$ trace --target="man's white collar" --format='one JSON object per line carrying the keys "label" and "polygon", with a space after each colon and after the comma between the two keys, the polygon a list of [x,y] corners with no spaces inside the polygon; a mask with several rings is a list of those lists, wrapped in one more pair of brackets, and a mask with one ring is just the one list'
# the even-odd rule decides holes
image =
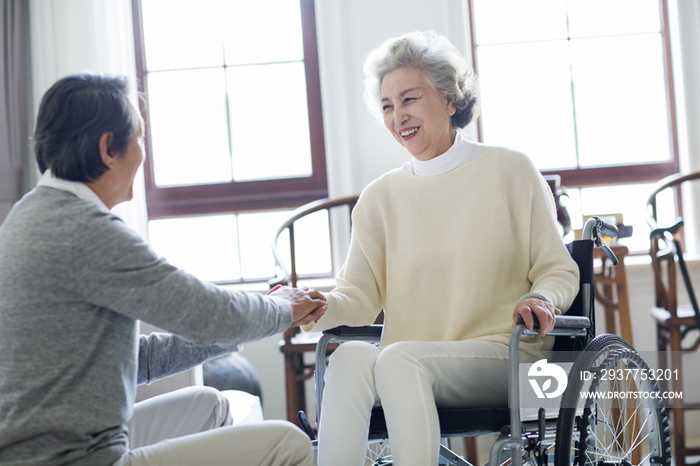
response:
{"label": "man's white collar", "polygon": [[81,199],[95,203],[100,209],[106,212],[109,212],[109,210],[96,193],[89,188],[86,184],[79,182],[69,181],[57,178],[52,174],[50,169],[47,169],[43,174],[38,182],[37,186],[44,186],[72,193]]}

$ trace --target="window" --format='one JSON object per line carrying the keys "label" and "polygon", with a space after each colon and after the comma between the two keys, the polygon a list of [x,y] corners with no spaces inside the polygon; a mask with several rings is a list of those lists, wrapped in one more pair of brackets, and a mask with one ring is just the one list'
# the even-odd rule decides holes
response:
{"label": "window", "polygon": [[[287,211],[258,212],[191,217],[182,217],[150,220],[149,225],[149,238],[155,249],[172,263],[186,270],[201,279],[224,285],[230,284],[239,286],[243,284],[265,281],[273,276],[274,262],[270,250],[273,233],[289,215]],[[332,276],[331,251],[327,212],[318,212],[296,223],[297,270],[301,275]],[[283,258],[290,258],[288,235],[282,235],[277,246]]]}
{"label": "window", "polygon": [[205,0],[194,2],[183,0],[134,0],[137,70],[142,88],[148,98],[147,117],[148,159],[146,166],[149,216],[155,218],[194,214],[258,210],[296,206],[327,195],[313,3],[307,0],[269,0],[263,1]]}
{"label": "window", "polygon": [[645,198],[655,181],[678,171],[677,147],[666,0],[541,0],[526,2],[515,0],[470,0],[474,65],[480,78],[482,98],[482,114],[479,131],[482,142],[513,147],[528,154],[544,174],[559,174],[571,195],[570,211],[576,228],[580,228],[581,215],[622,213],[626,224],[634,225],[635,237],[621,240],[633,250],[648,249],[647,228],[643,219]]}
{"label": "window", "polygon": [[[264,280],[274,275],[269,236],[287,212],[303,204],[327,196],[327,188],[313,0],[197,0],[133,0],[138,81],[148,101],[143,112],[146,123],[146,161],[144,165],[151,242],[156,250],[176,264],[207,280],[230,283]],[[187,244],[187,252],[178,246]]]}

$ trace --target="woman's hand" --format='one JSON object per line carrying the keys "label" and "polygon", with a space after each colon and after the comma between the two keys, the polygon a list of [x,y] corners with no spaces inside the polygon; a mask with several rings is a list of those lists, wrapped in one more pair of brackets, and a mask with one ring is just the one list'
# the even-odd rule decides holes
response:
{"label": "woman's hand", "polygon": [[525,325],[528,330],[533,330],[534,326],[533,313],[539,321],[539,335],[544,336],[555,327],[555,307],[550,303],[544,300],[533,297],[522,299],[516,306],[513,315],[512,329],[516,326],[520,317],[522,317]]}
{"label": "woman's hand", "polygon": [[324,314],[327,309],[327,305],[325,301],[325,297],[318,291],[304,287],[296,288],[278,285],[268,293],[268,295],[283,299],[289,303],[293,311],[293,318],[292,327],[304,325],[317,320]]}

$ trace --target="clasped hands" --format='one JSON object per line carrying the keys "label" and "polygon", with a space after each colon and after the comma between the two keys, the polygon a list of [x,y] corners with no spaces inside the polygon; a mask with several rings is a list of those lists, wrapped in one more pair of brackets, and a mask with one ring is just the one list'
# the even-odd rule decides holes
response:
{"label": "clasped hands", "polygon": [[539,322],[539,335],[544,336],[554,328],[556,312],[554,306],[547,301],[533,297],[524,299],[517,304],[513,313],[513,318],[512,329],[518,324],[519,317],[523,318],[524,323],[528,330],[533,330],[534,326],[534,321],[533,314]]}
{"label": "clasped hands", "polygon": [[276,285],[268,294],[268,295],[283,299],[292,307],[293,317],[292,327],[305,325],[313,321],[317,321],[325,312],[327,308],[325,297],[321,293],[316,290],[303,287],[296,288],[280,285]]}

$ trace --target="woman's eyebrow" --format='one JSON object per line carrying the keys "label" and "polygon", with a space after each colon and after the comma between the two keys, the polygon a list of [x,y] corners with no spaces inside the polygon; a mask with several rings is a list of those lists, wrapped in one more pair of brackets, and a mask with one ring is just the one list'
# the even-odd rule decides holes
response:
{"label": "woman's eyebrow", "polygon": [[[409,93],[413,91],[419,90],[422,88],[418,87],[413,87],[415,88],[410,88],[405,90],[400,93],[399,92],[399,97],[402,97]],[[389,101],[389,97],[385,97],[381,99],[381,102],[388,101]]]}

